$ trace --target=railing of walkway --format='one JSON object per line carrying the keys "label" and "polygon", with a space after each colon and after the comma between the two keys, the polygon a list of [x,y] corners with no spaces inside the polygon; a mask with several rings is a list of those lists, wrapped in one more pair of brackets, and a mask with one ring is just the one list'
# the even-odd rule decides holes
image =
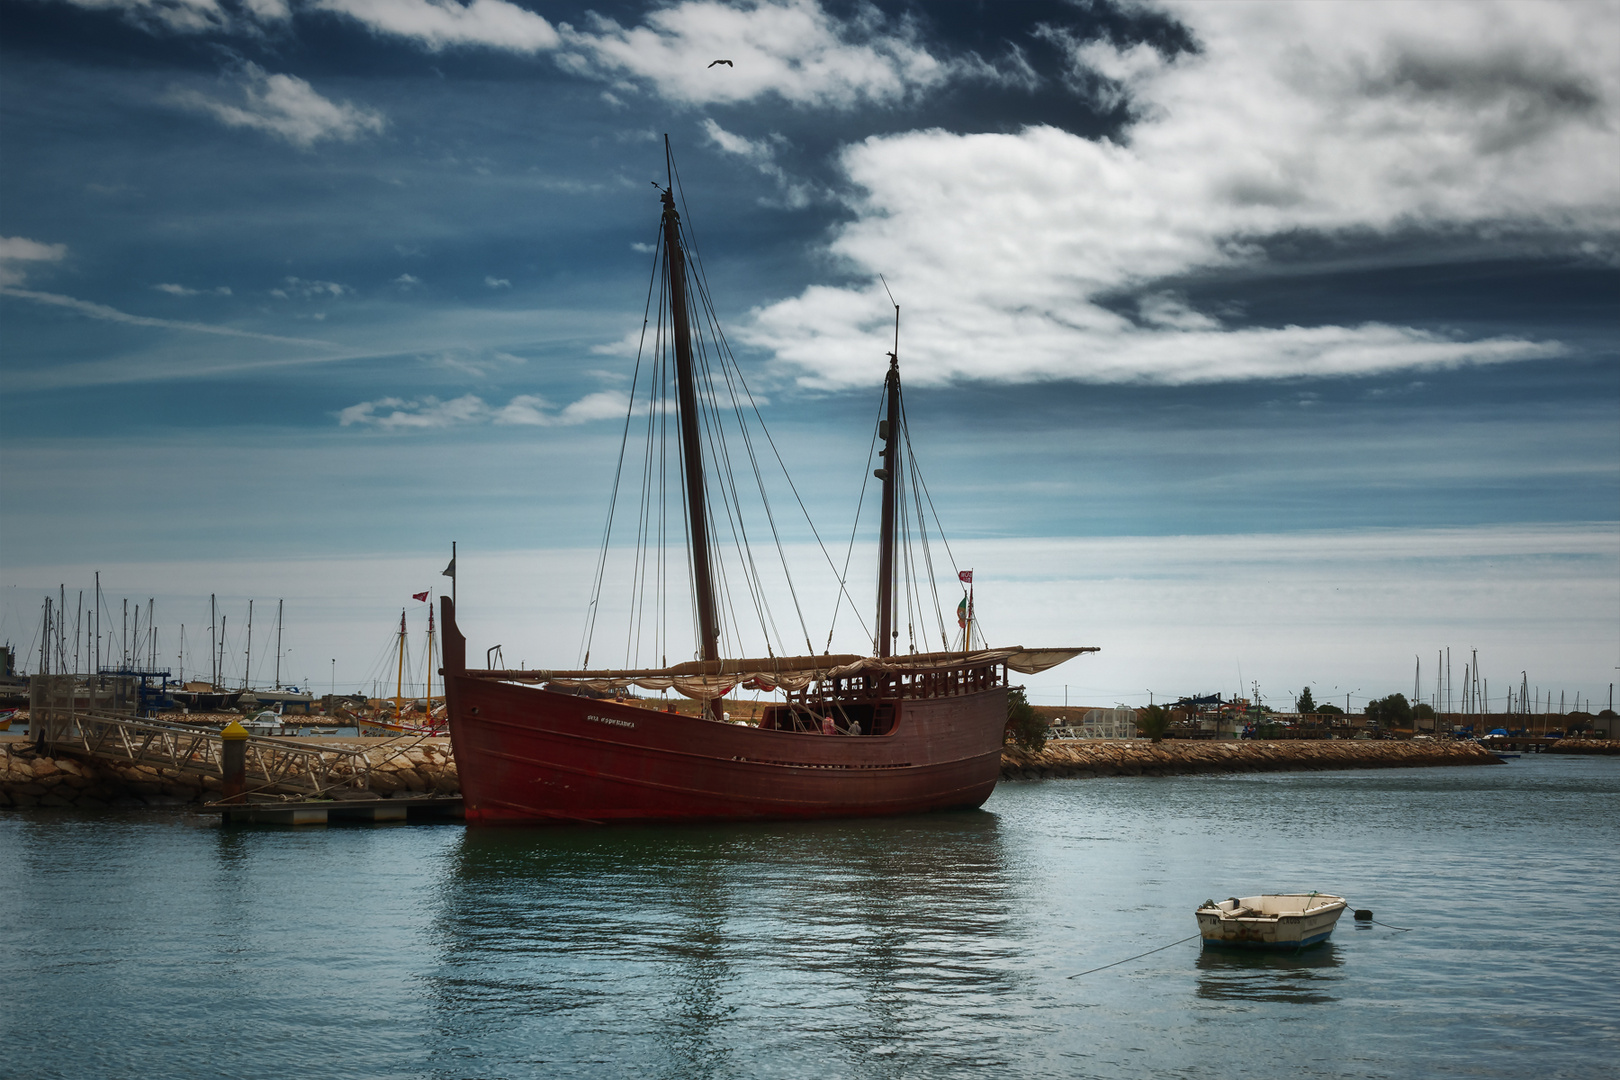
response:
{"label": "railing of walkway", "polygon": [[[222,740],[218,733],[120,715],[74,712],[69,723],[57,725],[50,740],[56,745],[103,759],[187,773],[223,776]],[[312,795],[339,788],[368,789],[371,765],[363,749],[300,742],[283,738],[251,737],[247,738],[245,786],[248,792]]]}

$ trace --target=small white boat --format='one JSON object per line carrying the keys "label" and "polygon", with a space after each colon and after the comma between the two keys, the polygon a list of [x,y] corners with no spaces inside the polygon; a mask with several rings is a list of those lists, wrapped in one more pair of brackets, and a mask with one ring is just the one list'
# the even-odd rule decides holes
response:
{"label": "small white boat", "polygon": [[263,711],[248,719],[239,722],[249,735],[260,736],[272,736],[279,733],[281,725],[281,718],[271,711]]}
{"label": "small white boat", "polygon": [[1204,945],[1259,949],[1296,949],[1326,941],[1348,903],[1341,897],[1313,892],[1306,894],[1270,894],[1240,898],[1233,897],[1221,902],[1206,901],[1195,913]]}

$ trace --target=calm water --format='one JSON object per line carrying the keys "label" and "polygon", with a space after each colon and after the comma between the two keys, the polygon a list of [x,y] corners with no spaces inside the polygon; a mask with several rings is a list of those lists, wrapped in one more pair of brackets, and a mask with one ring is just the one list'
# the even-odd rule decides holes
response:
{"label": "calm water", "polygon": [[[1495,768],[1184,778],[1129,778],[1002,784],[984,811],[871,823],[644,829],[465,830],[459,826],[360,826],[310,830],[224,829],[186,815],[91,816],[39,811],[0,813],[0,1074],[18,1077],[971,1077],[1598,1076],[1620,1058],[1620,949],[1614,931],[1620,868],[1620,761],[1529,757]],[[1196,940],[1079,980],[1066,976],[1193,934],[1192,908],[1209,896],[1316,889],[1339,893],[1409,933],[1342,922],[1328,947],[1273,959],[1202,953]]]}

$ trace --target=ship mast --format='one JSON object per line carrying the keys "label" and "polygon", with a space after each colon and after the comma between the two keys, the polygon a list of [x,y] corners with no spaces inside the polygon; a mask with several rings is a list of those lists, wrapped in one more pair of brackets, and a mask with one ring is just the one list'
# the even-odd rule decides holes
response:
{"label": "ship mast", "polygon": [[405,664],[406,624],[406,612],[402,609],[401,623],[399,635],[398,664],[398,676],[394,701],[396,710],[395,715],[396,723],[402,719],[403,689],[403,676]]}
{"label": "ship mast", "polygon": [[[690,538],[702,661],[719,660],[718,629],[706,520],[706,503],[701,446],[701,425],[693,370],[687,298],[686,262],[680,236],[679,217],[675,207],[671,165],[670,186],[662,191],[664,236],[670,296],[683,465],[688,506]],[[668,163],[669,147],[666,135],[666,158]]]}
{"label": "ship mast", "polygon": [[885,383],[887,404],[886,417],[879,425],[879,436],[883,441],[882,466],[873,474],[882,481],[882,498],[878,585],[878,627],[877,656],[890,657],[896,632],[893,627],[893,597],[897,493],[900,462],[900,382],[898,364],[899,305],[895,303],[895,349],[888,355],[891,361]]}

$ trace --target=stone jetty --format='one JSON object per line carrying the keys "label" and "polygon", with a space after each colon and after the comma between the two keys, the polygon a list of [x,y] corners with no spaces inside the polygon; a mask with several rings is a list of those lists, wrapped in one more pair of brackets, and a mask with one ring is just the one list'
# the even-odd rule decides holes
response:
{"label": "stone jetty", "polygon": [[[51,756],[37,754],[28,741],[0,740],[0,808],[33,806],[94,808],[111,807],[178,806],[211,802],[219,798],[220,778],[98,759],[88,760],[61,753]],[[371,793],[387,798],[429,794],[455,795],[460,786],[447,737],[415,740],[333,740],[343,745],[364,747],[369,764]]]}
{"label": "stone jetty", "polygon": [[1375,768],[1500,764],[1500,759],[1476,744],[1467,742],[1356,740],[1249,741],[1169,740],[1156,744],[1142,740],[1051,740],[1039,753],[1008,746],[1002,753],[1002,779],[1011,780],[1274,771],[1306,771]]}
{"label": "stone jetty", "polygon": [[1587,755],[1620,756],[1620,739],[1598,739],[1564,738],[1549,746],[1546,752],[1566,754]]}
{"label": "stone jetty", "polygon": [[[1065,740],[1049,742],[1040,753],[1007,746],[1002,754],[1002,779],[1012,780],[1270,771],[1293,771],[1498,764],[1500,760],[1477,744],[1461,742],[1393,741],[1232,741]],[[177,773],[148,766],[36,754],[28,741],[0,740],[0,807],[110,807],[179,806],[216,801],[221,786],[218,777]],[[364,747],[370,762],[370,791],[383,798],[458,794],[460,785],[448,737],[414,740],[333,740],[347,745]]]}

